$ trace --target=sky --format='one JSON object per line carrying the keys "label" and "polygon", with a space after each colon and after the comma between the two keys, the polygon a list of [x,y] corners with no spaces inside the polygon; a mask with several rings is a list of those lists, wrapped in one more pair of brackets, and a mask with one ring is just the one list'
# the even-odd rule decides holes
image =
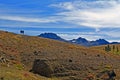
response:
{"label": "sky", "polygon": [[63,38],[68,40],[73,39],[80,37],[87,38],[85,39],[91,40],[95,40],[101,38],[105,39],[111,42],[114,41],[120,42],[120,0],[0,0],[0,30],[10,31],[11,32],[18,33],[21,31],[19,30],[24,30],[26,35],[30,35],[35,36],[39,35],[41,33],[50,32],[55,33],[62,37]]}

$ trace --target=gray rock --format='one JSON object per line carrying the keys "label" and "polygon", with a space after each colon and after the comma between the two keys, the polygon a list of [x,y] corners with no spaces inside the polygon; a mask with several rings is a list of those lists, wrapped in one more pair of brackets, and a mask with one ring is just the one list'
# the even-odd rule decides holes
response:
{"label": "gray rock", "polygon": [[52,67],[51,67],[49,62],[47,60],[43,59],[35,59],[34,62],[32,69],[33,72],[39,74],[43,76],[50,77],[51,77],[51,73],[52,75],[54,71],[53,71]]}

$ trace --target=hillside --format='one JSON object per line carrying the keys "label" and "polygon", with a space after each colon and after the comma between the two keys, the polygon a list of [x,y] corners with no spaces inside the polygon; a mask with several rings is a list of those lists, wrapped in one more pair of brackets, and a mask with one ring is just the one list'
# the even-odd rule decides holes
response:
{"label": "hillside", "polygon": [[[95,49],[101,50],[108,53],[116,54],[120,55],[120,44],[110,44],[108,45],[96,46],[90,48]],[[107,49],[108,47],[108,51]]]}
{"label": "hillside", "polygon": [[[45,80],[51,78],[57,80],[57,79],[64,80],[98,80],[96,79],[102,80],[111,78],[115,77],[117,78],[115,79],[120,79],[120,62],[119,64],[120,57],[116,55],[107,54],[107,53],[101,50],[91,49],[92,48],[87,48],[77,45],[70,44],[63,42],[56,41],[54,40],[37,37],[32,36],[20,35],[3,31],[0,31],[0,59],[1,63],[0,63],[2,67],[2,71],[0,70],[1,73],[4,75],[1,75],[0,76],[1,79],[5,74],[4,78],[8,76],[4,73],[2,73],[3,72],[7,70],[9,71],[11,69],[12,71],[10,72],[14,73],[14,70],[18,72],[19,75],[25,71],[26,73],[27,71],[30,76],[33,75],[37,74],[41,75],[39,76],[37,75],[38,80],[41,80],[40,78],[42,78],[41,76],[44,76],[45,79],[41,79],[43,80]],[[12,75],[13,79],[12,80],[16,77],[15,75],[16,74]],[[107,73],[111,73],[112,74],[111,76]],[[13,68],[16,67],[15,69]],[[25,80],[27,79],[22,79]]]}
{"label": "hillside", "polygon": [[1,64],[0,67],[0,80],[58,80],[60,79],[52,78],[48,78],[41,76],[40,76],[36,74],[31,73],[27,71],[18,69],[19,68],[14,65],[15,66],[11,66],[9,67],[4,64]]}

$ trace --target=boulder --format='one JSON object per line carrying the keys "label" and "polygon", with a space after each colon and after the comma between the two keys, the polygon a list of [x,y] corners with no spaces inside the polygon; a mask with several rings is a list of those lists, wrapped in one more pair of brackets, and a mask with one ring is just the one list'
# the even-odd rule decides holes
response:
{"label": "boulder", "polygon": [[51,66],[49,61],[45,59],[35,59],[33,64],[32,71],[35,73],[42,75],[42,76],[51,77],[51,75],[52,75],[54,71],[53,72],[52,66]]}
{"label": "boulder", "polygon": [[108,70],[101,72],[96,76],[99,78],[103,80],[115,80],[116,74],[114,70]]}

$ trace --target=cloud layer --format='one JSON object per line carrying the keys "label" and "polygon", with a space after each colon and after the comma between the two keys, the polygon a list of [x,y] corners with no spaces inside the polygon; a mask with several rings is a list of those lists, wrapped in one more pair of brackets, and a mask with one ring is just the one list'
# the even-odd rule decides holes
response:
{"label": "cloud layer", "polygon": [[14,16],[0,16],[0,19],[5,20],[19,21],[23,22],[27,22],[40,23],[50,23],[55,22],[57,21],[51,18],[47,19],[39,18],[30,18],[26,17]]}
{"label": "cloud layer", "polygon": [[114,0],[106,1],[100,0],[102,1],[97,0],[99,1],[92,1],[90,2],[82,0],[82,1],[66,2],[52,5],[52,6],[60,8],[66,10],[57,14],[60,16],[61,16],[65,17],[62,19],[66,22],[76,24],[81,26],[85,26],[95,28],[110,28],[110,27],[114,28],[112,27],[116,28],[120,28],[120,1]]}
{"label": "cloud layer", "polygon": [[76,0],[71,2],[70,1],[68,2],[63,2],[56,4],[50,4],[50,7],[54,7],[54,8],[56,7],[59,11],[59,9],[61,10],[56,13],[54,11],[53,15],[46,17],[41,17],[43,18],[39,17],[37,18],[29,17],[26,15],[25,14],[22,18],[20,15],[15,16],[13,15],[7,15],[1,14],[0,19],[3,20],[8,20],[19,21],[26,22],[49,23],[64,22],[68,24],[72,24],[76,25],[89,27],[98,29],[101,28],[111,28],[109,27],[114,28],[112,27],[116,28],[120,28],[120,1],[118,0],[112,0],[106,1],[102,0],[90,1],[82,0],[78,1]]}
{"label": "cloud layer", "polygon": [[[76,32],[80,34],[70,34],[72,35],[66,34],[60,34],[63,38],[70,39],[76,38],[82,36],[80,37],[84,37],[90,40],[94,40],[98,38],[104,38],[112,41],[113,40],[118,40],[120,39],[120,35],[118,35],[120,31],[120,0],[78,0],[63,0],[61,1],[55,0],[51,3],[52,0],[43,0],[43,4],[42,5],[41,1],[36,0],[34,3],[32,0],[25,0],[28,2],[24,3],[23,4],[23,0],[21,0],[20,3],[16,1],[10,2],[10,4],[4,4],[0,3],[0,25],[0,29],[4,29],[2,28],[1,27],[8,27],[5,29],[16,27],[16,28],[21,27],[20,29],[23,28],[28,27],[26,28],[32,27],[28,34],[33,31],[35,34],[39,34],[39,31],[31,30],[34,28],[74,28],[78,29],[79,28],[85,28],[83,29],[90,28],[95,29],[95,30],[90,32],[90,33],[86,31],[87,30],[83,30],[84,34],[76,31]],[[53,4],[54,1],[59,1],[54,3]],[[51,29],[48,30],[46,29],[46,32],[50,30]],[[70,33],[74,31],[72,29]],[[17,28],[16,32],[18,30]],[[65,31],[66,30],[62,31],[65,32]],[[53,32],[55,31],[50,31]],[[93,33],[92,35],[91,32]]]}

